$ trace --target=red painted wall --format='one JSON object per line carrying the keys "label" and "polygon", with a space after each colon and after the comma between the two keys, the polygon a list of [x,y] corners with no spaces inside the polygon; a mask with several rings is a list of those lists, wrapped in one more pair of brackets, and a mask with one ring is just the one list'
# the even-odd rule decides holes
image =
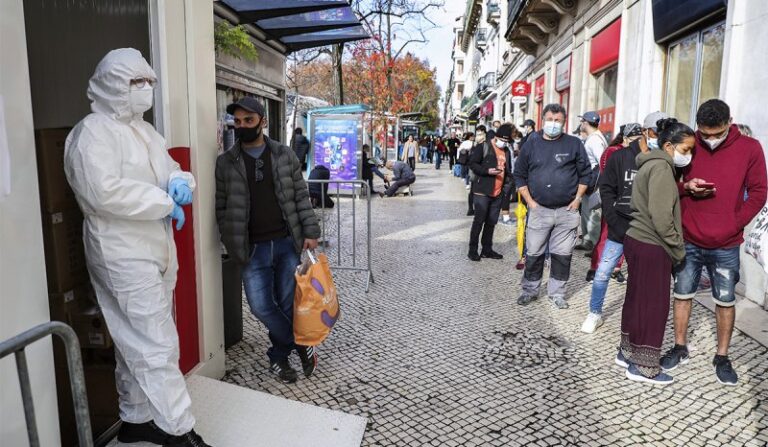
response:
{"label": "red painted wall", "polygon": [[[183,373],[187,373],[200,362],[199,347],[198,315],[196,289],[196,280],[194,238],[194,223],[192,205],[183,206],[185,217],[185,224],[181,231],[174,230],[174,237],[177,249],[179,269],[176,287],[174,295],[175,317],[180,344],[180,367]],[[174,160],[180,164],[182,170],[190,172],[190,148],[184,147],[169,148],[169,153]]]}

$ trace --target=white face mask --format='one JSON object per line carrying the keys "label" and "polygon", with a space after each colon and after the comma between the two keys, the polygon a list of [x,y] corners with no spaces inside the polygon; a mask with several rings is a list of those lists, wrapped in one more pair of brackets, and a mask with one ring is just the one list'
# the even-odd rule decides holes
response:
{"label": "white face mask", "polygon": [[133,115],[140,115],[152,108],[153,100],[153,87],[146,83],[145,86],[141,88],[131,86],[129,93],[129,102]]}
{"label": "white face mask", "polygon": [[647,138],[647,143],[648,147],[652,150],[656,150],[659,149],[658,140],[657,138],[649,138],[651,137]]}
{"label": "white face mask", "polygon": [[704,139],[705,143],[709,146],[711,150],[715,149],[725,141],[728,135],[729,131],[726,131],[725,135],[723,137],[715,139]]}
{"label": "white face mask", "polygon": [[508,143],[505,141],[498,139],[496,139],[495,142],[496,147],[500,149],[503,149],[507,147]]}
{"label": "white face mask", "polygon": [[563,124],[555,121],[546,121],[544,124],[543,130],[546,135],[551,138],[555,138],[561,135],[563,126]]}
{"label": "white face mask", "polygon": [[682,154],[673,148],[674,153],[673,162],[676,167],[681,168],[688,166],[691,162],[692,158],[692,154],[690,153],[686,154]]}

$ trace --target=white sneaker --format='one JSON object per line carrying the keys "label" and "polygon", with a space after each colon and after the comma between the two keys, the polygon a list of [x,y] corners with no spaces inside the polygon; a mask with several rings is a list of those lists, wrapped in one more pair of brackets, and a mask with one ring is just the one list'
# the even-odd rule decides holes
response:
{"label": "white sneaker", "polygon": [[471,186],[470,185],[466,185],[465,188],[465,189],[469,190]]}
{"label": "white sneaker", "polygon": [[582,332],[590,334],[594,333],[598,327],[600,327],[603,323],[602,315],[593,313],[589,313],[587,317],[583,323],[581,329]]}

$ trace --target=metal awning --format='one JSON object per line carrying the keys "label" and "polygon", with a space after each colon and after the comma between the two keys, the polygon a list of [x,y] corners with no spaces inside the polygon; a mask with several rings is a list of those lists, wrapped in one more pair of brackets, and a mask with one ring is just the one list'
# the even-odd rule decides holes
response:
{"label": "metal awning", "polygon": [[268,39],[281,43],[290,51],[367,39],[371,36],[363,29],[358,18],[346,0],[222,0],[218,2],[237,16],[239,24],[251,24],[264,32]]}
{"label": "metal awning", "polygon": [[220,2],[225,4],[236,12],[241,19],[241,23],[250,23],[265,19],[322,10],[337,7],[347,6],[349,3],[345,0],[223,0]]}
{"label": "metal awning", "polygon": [[325,31],[335,29],[359,26],[360,23],[351,7],[335,8],[317,11],[271,18],[257,21],[256,25],[263,30],[273,36],[277,37],[281,37],[299,34],[304,34]]}
{"label": "metal awning", "polygon": [[366,39],[370,37],[361,25],[355,27],[339,29],[289,36],[280,39],[287,47],[293,51],[308,48]]}

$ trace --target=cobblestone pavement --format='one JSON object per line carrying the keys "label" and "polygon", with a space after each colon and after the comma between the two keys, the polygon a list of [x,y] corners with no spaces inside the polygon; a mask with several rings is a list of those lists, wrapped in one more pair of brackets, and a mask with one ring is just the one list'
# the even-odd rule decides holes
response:
{"label": "cobblestone pavement", "polygon": [[[544,298],[525,308],[516,304],[521,273],[514,269],[513,227],[497,225],[496,248],[505,255],[504,261],[469,262],[465,256],[470,220],[466,215],[466,193],[460,181],[444,170],[418,165],[414,197],[373,200],[373,242],[375,283],[366,295],[363,274],[339,271],[336,278],[344,313],[330,338],[320,347],[321,364],[315,376],[292,385],[281,384],[268,374],[265,353],[268,341],[264,328],[246,311],[245,339],[228,351],[226,381],[280,396],[369,418],[363,446],[651,446],[768,446],[768,349],[738,331],[734,334],[731,355],[740,378],[738,387],[718,386],[710,363],[715,349],[714,315],[699,304],[694,304],[691,326],[692,362],[674,372],[675,384],[661,388],[630,382],[613,362],[618,342],[623,287],[612,282],[606,302],[606,324],[594,335],[581,334],[579,327],[587,312],[590,288],[583,280],[589,262],[578,252],[574,258],[568,310],[556,310]],[[665,349],[672,340],[670,320]]]}

